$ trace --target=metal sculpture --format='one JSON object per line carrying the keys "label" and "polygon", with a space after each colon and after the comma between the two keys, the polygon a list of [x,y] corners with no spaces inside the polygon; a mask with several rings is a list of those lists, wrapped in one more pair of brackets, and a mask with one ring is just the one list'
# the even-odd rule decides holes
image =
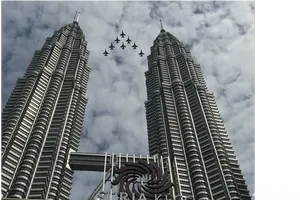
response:
{"label": "metal sculpture", "polygon": [[116,179],[110,183],[113,185],[119,185],[119,193],[125,193],[129,196],[127,198],[131,200],[134,199],[139,199],[142,194],[148,199],[146,200],[164,199],[169,194],[169,190],[174,184],[168,181],[168,173],[163,173],[156,163],[150,164],[140,159],[137,163],[128,163],[130,162],[124,163],[126,167],[119,168],[114,170],[114,173],[118,175]]}

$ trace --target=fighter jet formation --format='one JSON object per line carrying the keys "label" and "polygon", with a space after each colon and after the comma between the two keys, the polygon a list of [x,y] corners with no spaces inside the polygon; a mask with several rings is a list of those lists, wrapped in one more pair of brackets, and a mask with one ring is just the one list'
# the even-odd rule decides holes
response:
{"label": "fighter jet formation", "polygon": [[103,54],[106,56],[109,54],[106,50],[105,48],[105,52]]}
{"label": "fighter jet formation", "polygon": [[[133,41],[129,38],[129,35],[126,41],[125,39],[123,40],[128,44],[129,44]],[[125,34],[123,30],[122,31],[120,35],[119,35],[121,38],[125,38],[126,34]],[[119,43],[120,43],[122,39],[120,40],[118,37],[118,35],[115,40],[113,41],[118,44]],[[115,46],[114,47],[113,42],[110,43],[112,44],[108,47],[110,50],[114,50]],[[125,50],[126,46],[125,46],[123,41],[122,40],[122,45],[119,47],[123,50]],[[104,56],[108,56],[109,53],[106,50],[105,48],[104,54],[103,52]],[[136,49],[138,47],[134,41],[134,44],[132,46],[133,49]],[[137,55],[140,55],[140,57],[143,57],[144,54],[141,49],[141,52]]]}
{"label": "fighter jet formation", "polygon": [[127,44],[130,44],[131,40],[129,39],[129,35],[127,41],[126,39]]}
{"label": "fighter jet formation", "polygon": [[143,54],[142,49],[140,53],[139,52],[140,57],[143,57],[144,53]]}
{"label": "fighter jet formation", "polygon": [[120,39],[119,41],[118,37],[117,35],[115,42],[118,43],[119,43]]}
{"label": "fighter jet formation", "polygon": [[114,50],[115,46],[113,46],[112,42],[111,45],[108,47],[112,50]]}
{"label": "fighter jet formation", "polygon": [[123,50],[127,47],[124,45],[124,42],[122,42],[122,45],[120,46]]}
{"label": "fighter jet formation", "polygon": [[123,39],[126,35],[126,33],[125,35],[122,29],[122,33],[120,35]]}
{"label": "fighter jet formation", "polygon": [[135,43],[135,41],[133,47],[132,45],[133,49],[136,49],[138,47]]}

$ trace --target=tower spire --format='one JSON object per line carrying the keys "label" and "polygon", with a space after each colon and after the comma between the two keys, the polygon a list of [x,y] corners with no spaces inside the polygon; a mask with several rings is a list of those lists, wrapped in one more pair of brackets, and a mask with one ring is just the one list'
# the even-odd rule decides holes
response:
{"label": "tower spire", "polygon": [[165,32],[164,28],[163,30],[162,20],[160,20],[161,26],[161,32]]}
{"label": "tower spire", "polygon": [[73,22],[77,22],[78,23],[79,18],[80,14],[81,13],[77,10],[74,17]]}

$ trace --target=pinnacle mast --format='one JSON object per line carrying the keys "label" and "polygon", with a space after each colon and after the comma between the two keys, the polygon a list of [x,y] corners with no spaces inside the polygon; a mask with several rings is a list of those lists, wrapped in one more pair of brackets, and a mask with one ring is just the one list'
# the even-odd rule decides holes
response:
{"label": "pinnacle mast", "polygon": [[165,30],[163,28],[162,21],[160,19],[161,27],[161,32],[165,32]]}
{"label": "pinnacle mast", "polygon": [[74,17],[73,22],[79,23],[78,22],[80,16],[80,12],[77,10]]}

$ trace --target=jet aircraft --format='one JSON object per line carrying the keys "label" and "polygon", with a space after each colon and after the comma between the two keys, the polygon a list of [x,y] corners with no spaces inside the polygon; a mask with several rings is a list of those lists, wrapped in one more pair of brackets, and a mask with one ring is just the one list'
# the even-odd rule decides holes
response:
{"label": "jet aircraft", "polygon": [[123,39],[126,35],[126,33],[125,35],[122,29],[122,33],[120,35]]}
{"label": "jet aircraft", "polygon": [[112,50],[116,47],[114,46],[113,46],[112,42],[111,45],[108,47]]}
{"label": "jet aircraft", "polygon": [[132,45],[133,49],[136,49],[138,47],[135,43],[135,41],[133,47]]}
{"label": "jet aircraft", "polygon": [[105,48],[105,52],[103,54],[106,56],[109,54],[106,50]]}
{"label": "jet aircraft", "polygon": [[127,44],[130,44],[131,40],[129,39],[129,35],[127,41],[126,39]]}
{"label": "jet aircraft", "polygon": [[120,39],[119,41],[118,36],[115,41],[117,43],[119,43]]}
{"label": "jet aircraft", "polygon": [[144,54],[141,49],[141,52],[137,55],[140,55],[140,57],[143,57]]}
{"label": "jet aircraft", "polygon": [[123,50],[127,47],[124,45],[124,42],[122,42],[122,45],[120,46]]}

